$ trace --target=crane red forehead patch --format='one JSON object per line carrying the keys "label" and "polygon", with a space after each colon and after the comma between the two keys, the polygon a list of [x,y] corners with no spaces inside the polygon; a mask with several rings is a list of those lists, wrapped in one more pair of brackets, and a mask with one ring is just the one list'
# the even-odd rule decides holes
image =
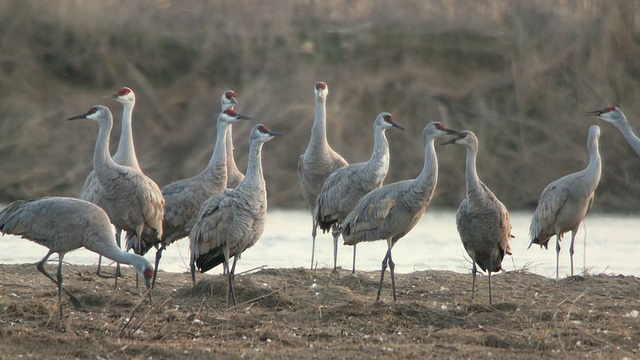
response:
{"label": "crane red forehead patch", "polygon": [[319,82],[317,83],[316,84],[316,89],[325,89],[327,88],[327,84],[323,82]]}
{"label": "crane red forehead patch", "polygon": [[131,93],[131,89],[126,87],[123,88],[118,91],[118,95],[121,96],[127,95],[127,94]]}
{"label": "crane red forehead patch", "polygon": [[233,91],[228,91],[225,93],[225,97],[230,100],[231,99],[236,97],[236,93]]}
{"label": "crane red forehead patch", "polygon": [[236,110],[231,109],[227,109],[222,112],[230,116],[235,116],[238,114],[234,111]]}
{"label": "crane red forehead patch", "polygon": [[385,121],[390,123],[393,122],[393,119],[391,115],[386,115],[383,117]]}
{"label": "crane red forehead patch", "polygon": [[608,112],[615,111],[616,109],[616,107],[614,106],[611,106],[607,107],[604,111],[604,112]]}
{"label": "crane red forehead patch", "polygon": [[438,122],[435,125],[436,128],[440,130],[444,130],[445,128],[445,127],[442,123]]}
{"label": "crane red forehead patch", "polygon": [[98,108],[96,107],[92,107],[92,109],[91,107],[87,113],[88,114],[93,114],[97,112],[98,110]]}
{"label": "crane red forehead patch", "polygon": [[258,127],[258,130],[263,133],[268,133],[269,129],[264,125],[262,125]]}

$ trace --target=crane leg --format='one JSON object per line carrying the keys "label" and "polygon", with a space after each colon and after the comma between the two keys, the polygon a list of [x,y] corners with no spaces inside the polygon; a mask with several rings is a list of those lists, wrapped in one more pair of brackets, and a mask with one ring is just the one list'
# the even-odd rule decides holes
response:
{"label": "crane leg", "polygon": [[227,270],[226,271],[228,283],[227,284],[227,291],[226,295],[227,299],[227,306],[229,307],[231,303],[231,294],[233,290],[232,289],[233,285],[232,284],[232,277],[231,272],[229,268],[229,250],[227,245],[224,245],[223,252],[224,258],[223,271]]}
{"label": "crane leg", "polygon": [[556,281],[558,280],[559,274],[559,253],[561,248],[560,245],[560,236],[558,233],[556,236]]}
{"label": "crane leg", "polygon": [[489,304],[492,305],[492,300],[491,283],[491,267],[489,267],[488,271],[488,275],[489,293]]}
{"label": "crane leg", "polygon": [[196,275],[195,277],[196,271],[196,266],[195,259],[192,259],[191,262],[190,267],[192,282],[192,284],[195,288],[196,280]]}
{"label": "crane leg", "polygon": [[339,232],[337,232],[335,226],[332,230],[333,241],[334,253],[333,251],[334,264],[333,273],[337,272],[337,256],[338,242]]}
{"label": "crane leg", "polygon": [[312,237],[312,248],[311,265],[310,269],[313,270],[314,264],[315,249],[315,245],[317,233],[317,227],[318,225],[316,220],[314,218],[313,222]]}
{"label": "crane leg", "polygon": [[152,284],[151,288],[155,288],[155,285],[157,274],[159,263],[162,256],[162,252],[166,249],[166,245],[162,245],[157,251],[156,253],[155,260],[155,264],[153,277]]}
{"label": "crane leg", "polygon": [[393,300],[396,301],[396,296],[395,277],[394,271],[395,267],[395,264],[392,259],[391,252],[391,248],[389,248],[389,254],[388,261],[391,277],[392,286]]}
{"label": "crane leg", "polygon": [[472,292],[471,299],[473,302],[474,296],[476,285],[476,281],[477,267],[475,261],[475,259],[472,259],[473,263],[472,268]]}
{"label": "crane leg", "polygon": [[572,278],[574,275],[574,242],[577,229],[573,229],[575,230],[572,230],[570,247],[569,248],[570,259],[571,273]]}
{"label": "crane leg", "polygon": [[356,244],[354,244],[353,247],[353,257],[352,270],[352,274],[355,274],[356,255]]}
{"label": "crane leg", "polygon": [[64,316],[62,302],[62,295],[63,287],[62,289],[63,281],[62,269],[63,261],[63,255],[59,253],[59,260],[57,272],[58,292],[58,313],[61,320]]}
{"label": "crane leg", "polygon": [[58,281],[44,269],[44,265],[48,259],[54,252],[52,249],[47,254],[41,261],[37,263],[37,269],[59,287],[57,288],[59,300],[58,309],[60,311],[61,303],[61,296],[62,292],[66,293],[69,297],[74,307],[79,308],[81,307],[81,302],[72,294],[62,287],[62,259],[64,255],[60,255],[58,269]]}
{"label": "crane leg", "polygon": [[387,266],[387,262],[390,255],[390,248],[383,259],[382,264],[381,273],[376,300],[376,302],[379,300],[381,292],[384,276]]}
{"label": "crane leg", "polygon": [[234,258],[232,266],[229,274],[230,278],[230,289],[231,299],[234,306],[235,306],[237,302],[236,300],[235,289],[233,285],[234,280],[235,276],[235,270],[238,258],[238,256],[234,256]]}

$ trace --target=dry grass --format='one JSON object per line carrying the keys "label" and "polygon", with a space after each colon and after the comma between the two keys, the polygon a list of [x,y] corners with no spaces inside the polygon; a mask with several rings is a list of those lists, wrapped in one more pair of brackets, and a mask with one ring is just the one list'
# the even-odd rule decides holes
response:
{"label": "dry grass", "polygon": [[398,302],[391,301],[389,280],[385,284],[381,300],[377,305],[374,301],[379,272],[360,272],[354,276],[342,270],[337,276],[328,269],[266,269],[236,277],[239,306],[227,308],[225,304],[225,277],[202,275],[196,287],[192,288],[189,274],[162,273],[151,303],[133,287],[133,272],[127,269],[119,291],[112,290],[113,281],[94,277],[94,267],[66,266],[66,287],[82,301],[82,309],[74,309],[67,303],[67,317],[61,321],[56,317],[55,287],[30,264],[18,265],[0,265],[0,358],[32,357],[37,358],[169,359],[182,358],[389,358],[472,358],[476,359],[589,358],[635,358],[639,356],[638,339],[640,333],[637,296],[640,291],[640,280],[632,276],[589,275],[556,281],[523,271],[502,273],[493,278],[494,306],[487,305],[486,277],[480,276],[476,302],[470,302],[471,275],[445,271],[427,271],[398,275]]}
{"label": "dry grass", "polygon": [[[232,1],[111,0],[99,1],[5,1],[0,4],[0,146],[3,171],[0,180],[0,201],[51,195],[77,195],[91,166],[91,154],[97,130],[93,124],[64,122],[65,117],[79,113],[96,103],[104,103],[120,114],[118,103],[101,98],[122,86],[131,86],[138,96],[134,125],[139,158],[145,171],[161,185],[200,172],[211,152],[219,95],[230,87],[240,94],[239,110],[288,135],[265,146],[264,160],[272,207],[302,206],[295,173],[297,158],[306,146],[313,113],[312,86],[318,80],[329,83],[329,134],[331,143],[352,163],[369,158],[371,123],[379,111],[390,111],[409,132],[388,134],[393,155],[387,182],[416,176],[422,163],[420,131],[428,121],[440,120],[453,128],[475,130],[481,142],[479,171],[482,178],[510,208],[532,207],[545,184],[586,164],[586,134],[589,125],[600,121],[583,116],[586,110],[619,104],[637,128],[640,62],[638,3],[631,1],[417,1],[261,1],[254,4]],[[604,170],[595,209],[632,211],[640,209],[639,192],[640,163],[620,134],[611,125],[601,123]],[[441,177],[434,205],[456,207],[463,193],[463,150],[439,149]],[[246,137],[250,127],[237,125],[234,133],[239,164],[246,164]]]}

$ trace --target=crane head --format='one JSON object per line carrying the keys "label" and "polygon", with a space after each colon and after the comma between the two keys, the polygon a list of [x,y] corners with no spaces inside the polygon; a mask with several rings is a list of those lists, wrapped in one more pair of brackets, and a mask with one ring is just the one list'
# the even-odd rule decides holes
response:
{"label": "crane head", "polygon": [[89,109],[86,113],[74,116],[67,119],[68,120],[86,119],[90,119],[95,121],[106,120],[112,121],[112,116],[110,110],[105,106],[99,105],[95,105]]}
{"label": "crane head", "polygon": [[237,95],[235,91],[231,90],[226,90],[223,94],[221,98],[221,107],[223,111],[229,109],[233,109],[236,104],[238,104]]}
{"label": "crane head", "polygon": [[603,120],[614,124],[620,122],[625,122],[626,120],[625,116],[619,108],[615,106],[610,106],[600,110],[590,111],[586,114],[590,116],[595,116]]}
{"label": "crane head", "polygon": [[328,94],[328,87],[326,83],[324,82],[317,82],[314,87],[314,90],[316,98],[321,99],[325,99]]}
{"label": "crane head", "polygon": [[478,141],[477,138],[473,132],[466,130],[459,132],[455,132],[455,137],[447,141],[442,143],[441,145],[455,144],[473,146],[477,146]]}
{"label": "crane head", "polygon": [[405,129],[394,121],[393,117],[390,113],[386,112],[383,112],[378,115],[374,124],[374,127],[381,127],[384,129],[392,127],[399,129],[404,131]]}
{"label": "crane head", "polygon": [[252,118],[251,117],[239,114],[234,110],[232,109],[226,109],[221,112],[218,118],[218,121],[223,121],[227,123],[233,123],[240,120],[249,120]]}
{"label": "crane head", "polygon": [[135,94],[131,88],[127,87],[123,87],[110,97],[111,98],[123,104],[135,104]]}
{"label": "crane head", "polygon": [[153,278],[153,271],[152,269],[147,267],[142,272],[142,273],[145,283],[146,288],[149,289],[151,285],[151,282]]}
{"label": "crane head", "polygon": [[270,130],[266,125],[262,124],[257,124],[252,128],[251,135],[251,140],[252,142],[257,139],[263,142],[263,143],[269,141],[276,136],[282,136],[281,133]]}

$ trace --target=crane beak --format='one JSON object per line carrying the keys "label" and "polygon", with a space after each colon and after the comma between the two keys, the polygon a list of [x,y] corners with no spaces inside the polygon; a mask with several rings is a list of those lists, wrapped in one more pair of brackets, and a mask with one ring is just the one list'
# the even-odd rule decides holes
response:
{"label": "crane beak", "polygon": [[396,123],[395,122],[391,122],[392,127],[398,128],[399,129],[405,131],[405,128],[404,128]]}
{"label": "crane beak", "polygon": [[283,134],[281,133],[270,130],[268,130],[267,133],[272,136],[283,136]]}
{"label": "crane beak", "polygon": [[236,118],[239,120],[249,120],[253,119],[251,117],[239,114],[236,114]]}
{"label": "crane beak", "polygon": [[588,116],[599,116],[603,113],[605,112],[602,110],[596,110],[594,111],[590,111],[585,114]]}
{"label": "crane beak", "polygon": [[85,113],[83,114],[74,116],[67,119],[69,122],[69,120],[86,119],[86,118],[88,114],[89,113]]}
{"label": "crane beak", "polygon": [[449,134],[456,135],[456,136],[440,144],[441,146],[443,145],[447,145],[456,143],[457,141],[463,137],[462,134],[454,130],[448,129],[442,129],[445,131]]}

